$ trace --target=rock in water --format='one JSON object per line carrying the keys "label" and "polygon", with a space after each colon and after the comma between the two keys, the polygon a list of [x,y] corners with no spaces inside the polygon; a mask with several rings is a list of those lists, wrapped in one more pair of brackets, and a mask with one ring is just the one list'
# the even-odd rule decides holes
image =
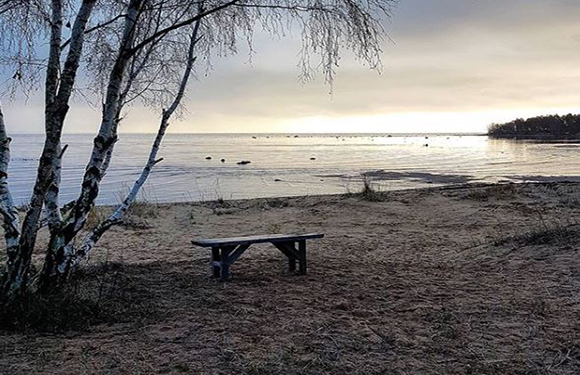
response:
{"label": "rock in water", "polygon": [[204,159],[209,160],[213,159],[211,158],[213,157],[208,156]]}
{"label": "rock in water", "polygon": [[251,161],[250,161],[243,160],[236,163],[239,165],[246,165],[251,163]]}

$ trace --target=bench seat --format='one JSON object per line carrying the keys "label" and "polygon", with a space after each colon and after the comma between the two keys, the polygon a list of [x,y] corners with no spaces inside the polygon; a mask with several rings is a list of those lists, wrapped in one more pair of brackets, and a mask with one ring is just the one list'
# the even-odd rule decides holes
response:
{"label": "bench seat", "polygon": [[202,247],[229,246],[246,245],[250,244],[267,243],[290,242],[295,242],[303,240],[323,238],[324,234],[312,233],[307,234],[292,234],[288,235],[282,234],[260,235],[226,238],[202,239],[191,241],[194,245]]}

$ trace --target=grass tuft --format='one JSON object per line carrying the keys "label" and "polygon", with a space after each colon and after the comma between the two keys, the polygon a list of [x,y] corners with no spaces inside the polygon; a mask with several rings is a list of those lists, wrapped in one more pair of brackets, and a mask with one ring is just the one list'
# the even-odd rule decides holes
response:
{"label": "grass tuft", "polygon": [[157,203],[153,203],[148,201],[135,201],[130,205],[128,212],[128,216],[136,216],[142,218],[157,218],[159,214],[159,206]]}
{"label": "grass tuft", "polygon": [[361,189],[357,192],[352,192],[348,191],[346,196],[351,197],[355,197],[366,201],[373,202],[379,202],[384,201],[388,198],[385,193],[380,191],[379,190],[378,184],[374,182],[370,176],[366,174],[362,174],[362,184]]}
{"label": "grass tuft", "polygon": [[547,224],[543,221],[540,224],[524,232],[498,238],[494,239],[494,245],[498,246],[508,243],[515,243],[526,246],[539,245],[556,245],[563,246],[576,244],[580,235],[579,224],[564,224],[559,222]]}
{"label": "grass tuft", "polygon": [[[56,292],[46,295],[30,292],[20,301],[9,306],[0,304],[0,330],[22,332],[42,332],[57,333],[73,331],[84,331],[97,324],[122,322],[130,316],[134,320],[136,311],[140,314],[146,314],[147,307],[133,301],[131,295],[132,285],[125,275],[124,266],[120,263],[106,263],[101,265],[78,270],[72,277],[69,283]],[[132,313],[128,313],[129,308]]]}

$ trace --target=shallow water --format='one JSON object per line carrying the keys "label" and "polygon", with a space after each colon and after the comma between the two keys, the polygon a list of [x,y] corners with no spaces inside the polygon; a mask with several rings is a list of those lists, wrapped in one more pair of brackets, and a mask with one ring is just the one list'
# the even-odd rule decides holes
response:
{"label": "shallow water", "polygon": [[[155,169],[144,189],[144,199],[159,202],[203,200],[219,198],[229,199],[341,193],[358,188],[361,173],[368,172],[386,190],[403,189],[475,181],[494,182],[504,180],[580,180],[580,144],[551,143],[547,144],[490,139],[484,136],[452,135],[262,135],[250,135],[168,134],[165,139],[159,156],[165,159]],[[115,149],[115,158],[102,184],[98,204],[116,203],[140,173],[154,135],[150,134],[123,134]],[[15,135],[13,139],[9,182],[16,202],[20,204],[27,202],[31,192],[43,139],[43,135]],[[62,200],[67,201],[76,197],[86,162],[91,151],[92,135],[66,135],[62,142],[69,145],[63,164]],[[237,165],[240,160],[250,160],[251,164]]]}

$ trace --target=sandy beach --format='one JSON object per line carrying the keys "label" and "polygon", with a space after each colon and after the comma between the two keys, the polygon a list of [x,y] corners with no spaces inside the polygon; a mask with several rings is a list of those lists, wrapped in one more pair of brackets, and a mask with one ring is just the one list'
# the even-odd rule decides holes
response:
{"label": "sandy beach", "polygon": [[[580,226],[580,183],[545,183],[541,184],[480,185],[403,191],[373,195],[370,200],[356,194],[160,205],[137,204],[124,225],[107,233],[76,282],[74,292],[92,302],[93,315],[76,328],[62,331],[62,321],[40,333],[34,327],[25,332],[0,332],[0,374],[149,374],[153,373],[230,374],[579,374],[580,370]],[[270,244],[251,247],[232,268],[232,280],[224,284],[209,278],[209,251],[191,246],[191,239],[271,233],[294,233],[322,232],[326,238],[308,243],[309,273],[305,276],[290,275],[285,269],[285,257]]]}

